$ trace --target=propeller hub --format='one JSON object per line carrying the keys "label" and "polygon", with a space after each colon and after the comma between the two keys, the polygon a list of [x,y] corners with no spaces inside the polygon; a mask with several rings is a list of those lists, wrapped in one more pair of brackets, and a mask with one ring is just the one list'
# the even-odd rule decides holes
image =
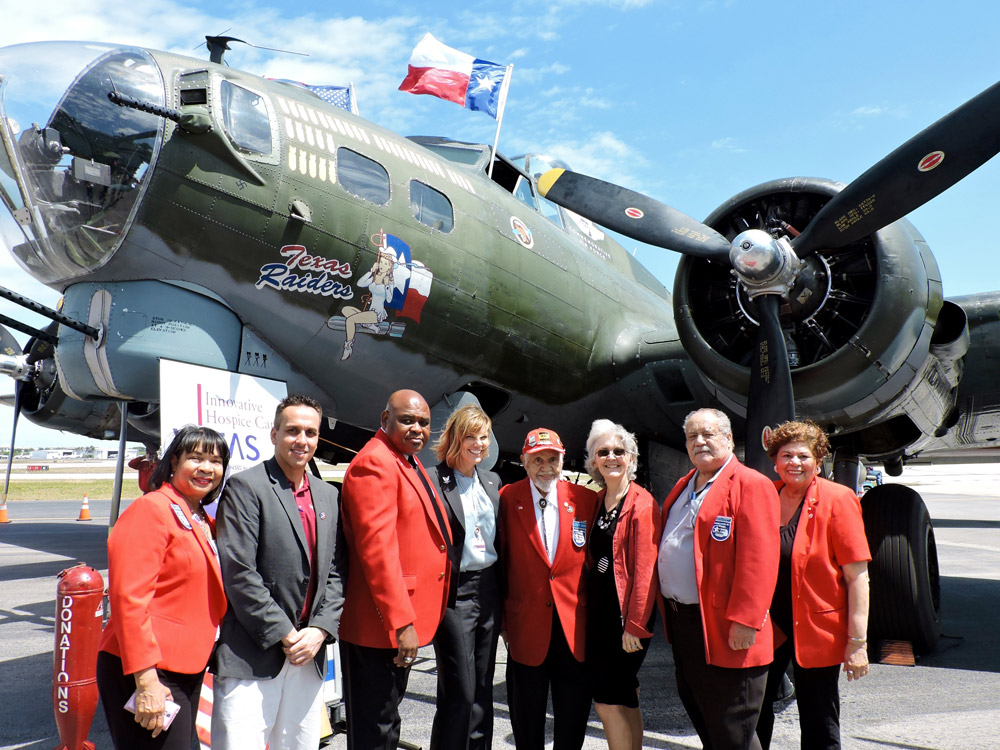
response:
{"label": "propeller hub", "polygon": [[804,264],[796,255],[789,242],[784,238],[775,239],[765,231],[758,229],[751,229],[738,234],[732,241],[729,257],[734,270],[751,299],[763,294],[786,295],[793,285]]}
{"label": "propeller hub", "polygon": [[20,354],[16,355],[12,355],[0,354],[0,375],[7,375],[16,380],[25,381],[29,381],[35,376],[35,367],[27,362],[27,355]]}

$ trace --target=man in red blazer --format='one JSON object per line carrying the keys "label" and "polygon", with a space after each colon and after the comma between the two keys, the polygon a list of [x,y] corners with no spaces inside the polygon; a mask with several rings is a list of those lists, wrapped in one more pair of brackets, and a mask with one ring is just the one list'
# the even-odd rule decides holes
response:
{"label": "man in red blazer", "polygon": [[684,423],[687,450],[694,469],[677,483],[662,506],[663,527],[658,560],[661,608],[674,657],[678,693],[705,747],[714,750],[760,748],[755,731],[774,645],[768,611],[776,582],[779,552],[779,501],[772,482],[761,474],[742,465],[733,454],[733,436],[728,416],[714,408],[690,412]]}
{"label": "man in red blazer", "polygon": [[344,610],[340,623],[349,749],[396,748],[400,733],[399,705],[405,693],[410,669],[420,646],[430,643],[444,614],[448,596],[450,531],[441,503],[416,455],[423,448],[430,436],[430,409],[421,395],[409,389],[392,393],[381,417],[381,428],[352,460],[344,477],[342,499],[342,523],[348,550],[348,571]]}
{"label": "man in red blazer", "polygon": [[587,675],[583,667],[586,626],[585,558],[590,525],[596,513],[597,494],[589,489],[560,479],[565,450],[559,436],[550,429],[535,429],[528,433],[520,457],[529,477],[500,489],[501,554],[507,587],[503,623],[508,650],[507,687],[512,728],[517,750],[541,750],[545,743],[546,702],[551,685],[554,720],[554,750],[578,750],[582,747],[591,703]]}

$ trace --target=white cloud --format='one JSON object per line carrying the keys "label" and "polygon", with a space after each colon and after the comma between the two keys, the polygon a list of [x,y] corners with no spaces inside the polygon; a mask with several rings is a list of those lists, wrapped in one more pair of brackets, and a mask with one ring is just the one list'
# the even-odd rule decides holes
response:
{"label": "white cloud", "polygon": [[711,144],[711,149],[719,151],[724,151],[730,153],[746,153],[746,149],[739,146],[737,140],[732,137],[726,137],[713,141]]}
{"label": "white cloud", "polygon": [[528,145],[525,150],[546,154],[566,162],[573,170],[636,190],[640,190],[636,167],[645,166],[646,160],[632,148],[610,131],[592,133],[584,140],[556,140],[540,144],[536,142]]}
{"label": "white cloud", "polygon": [[868,117],[881,115],[887,112],[885,108],[877,106],[864,106],[854,109],[851,113],[851,115]]}

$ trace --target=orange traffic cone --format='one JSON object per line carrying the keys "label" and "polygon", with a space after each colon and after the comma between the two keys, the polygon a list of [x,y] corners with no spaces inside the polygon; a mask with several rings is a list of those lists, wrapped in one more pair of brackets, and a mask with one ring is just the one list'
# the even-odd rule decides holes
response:
{"label": "orange traffic cone", "polygon": [[92,520],[89,507],[89,500],[87,494],[84,494],[81,508],[79,516],[77,521],[88,521]]}
{"label": "orange traffic cone", "polygon": [[6,497],[0,506],[0,523],[9,523],[11,522],[8,516]]}

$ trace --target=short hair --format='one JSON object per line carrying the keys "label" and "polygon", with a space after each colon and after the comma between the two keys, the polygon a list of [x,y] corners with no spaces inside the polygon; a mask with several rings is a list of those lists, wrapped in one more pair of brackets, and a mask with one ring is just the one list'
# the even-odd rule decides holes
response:
{"label": "short hair", "polygon": [[800,442],[805,443],[816,460],[820,461],[830,453],[830,443],[824,431],[812,421],[804,420],[802,421],[789,421],[782,424],[772,431],[767,442],[767,453],[773,459],[781,448],[785,445],[792,442]]}
{"label": "short hair", "polygon": [[614,437],[620,440],[627,453],[632,457],[628,471],[628,481],[635,480],[638,458],[638,445],[635,435],[627,430],[621,425],[606,419],[598,419],[593,422],[586,443],[586,454],[584,468],[594,481],[603,488],[607,485],[596,464],[595,449],[598,443],[608,436]]}
{"label": "short hair", "polygon": [[701,412],[706,412],[712,415],[718,422],[721,429],[724,434],[732,434],[732,428],[730,419],[726,413],[720,410],[712,408],[702,408],[691,411],[686,415],[682,424],[682,429],[686,437],[686,428],[690,420],[697,414]]}
{"label": "short hair", "polygon": [[294,406],[306,406],[316,410],[322,420],[323,411],[322,407],[316,399],[303,394],[293,394],[287,396],[281,400],[276,408],[273,427],[278,428],[281,415],[285,409]]}
{"label": "short hair", "polygon": [[[172,461],[186,453],[190,453],[200,449],[217,454],[222,458],[224,479],[228,467],[230,456],[229,447],[223,435],[211,428],[189,424],[178,429],[149,479],[148,486],[150,490],[156,490],[169,480],[173,473]],[[202,506],[213,502],[221,492],[223,481],[202,499]]]}
{"label": "short hair", "polygon": [[492,425],[490,418],[478,405],[468,404],[453,411],[448,417],[441,435],[433,447],[438,461],[443,461],[449,466],[453,468],[461,451],[463,439],[470,434],[482,434],[482,432],[490,432]]}

